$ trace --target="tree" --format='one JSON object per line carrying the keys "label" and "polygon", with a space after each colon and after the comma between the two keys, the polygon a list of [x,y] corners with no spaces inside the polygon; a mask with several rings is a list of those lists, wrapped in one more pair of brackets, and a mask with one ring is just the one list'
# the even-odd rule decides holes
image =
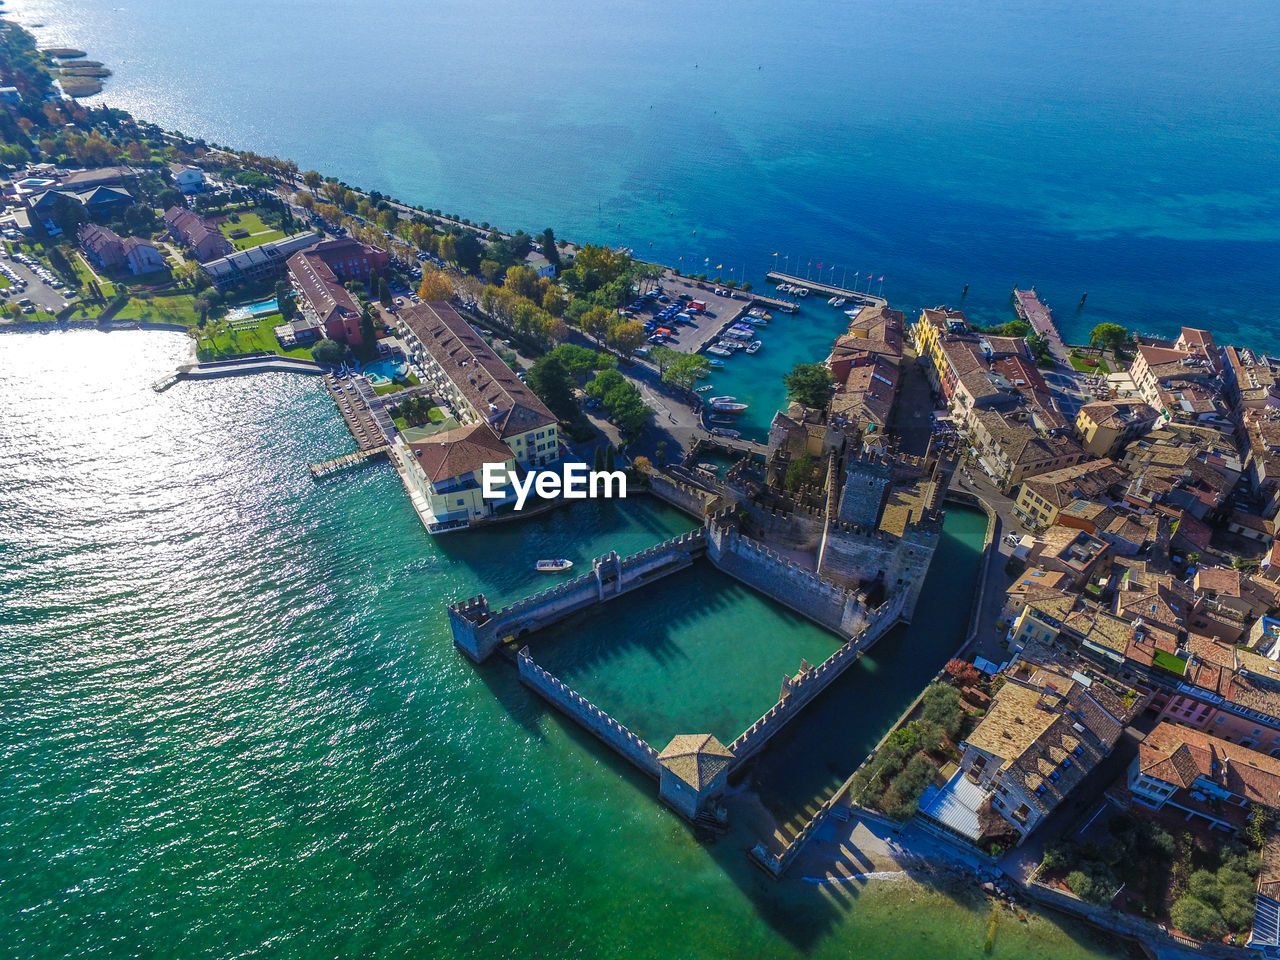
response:
{"label": "tree", "polygon": [[1108,322],[1096,325],[1090,333],[1090,344],[1105,349],[1109,349],[1119,355],[1131,348],[1133,344],[1133,339],[1128,330],[1118,324]]}
{"label": "tree", "polygon": [[292,291],[288,282],[280,279],[275,286],[275,294],[278,307],[285,324],[291,321],[296,311],[296,305],[291,295]]}
{"label": "tree", "polygon": [[532,268],[521,265],[514,265],[507,270],[504,285],[516,295],[527,299],[540,301],[541,297],[538,291],[538,276]]}
{"label": "tree", "polygon": [[806,452],[789,464],[785,475],[785,485],[788,490],[794,491],[812,480],[814,469],[818,460],[811,454]]}
{"label": "tree", "polygon": [[605,469],[609,472],[613,472],[616,466],[615,459],[615,449],[611,444],[606,451],[605,462],[606,464]]}
{"label": "tree", "polygon": [[964,717],[964,712],[958,691],[950,685],[935,683],[926,690],[922,699],[921,720],[935,724],[950,736],[954,736],[958,733]]}
{"label": "tree", "polygon": [[608,343],[624,355],[629,356],[645,342],[647,336],[642,323],[638,321],[628,320],[615,323],[608,329]]}
{"label": "tree", "polygon": [[445,234],[440,237],[438,244],[438,254],[439,258],[447,262],[454,262],[456,259],[456,243],[454,237],[449,234]]}
{"label": "tree", "polygon": [[678,356],[678,352],[671,348],[663,345],[658,345],[651,348],[647,359],[657,367],[660,375],[664,374],[670,366],[674,363]]}
{"label": "tree", "polygon": [[316,343],[311,350],[312,356],[318,363],[336,364],[342,361],[346,355],[346,349],[344,345],[334,340],[326,338]]}
{"label": "tree", "polygon": [[561,261],[557,243],[552,228],[548,227],[544,231],[540,239],[543,255],[556,269],[559,272]]}
{"label": "tree", "polygon": [[662,376],[663,382],[686,390],[691,389],[696,381],[707,375],[710,369],[709,360],[704,356],[696,354],[689,354],[679,353],[676,358]]}
{"label": "tree", "polygon": [[480,262],[484,252],[484,247],[471,231],[466,231],[454,239],[454,258],[459,265],[468,271],[475,271],[479,269]]}
{"label": "tree", "polygon": [[317,191],[323,179],[319,172],[313,170],[309,170],[302,173],[301,177],[303,182],[313,194]]}
{"label": "tree", "polygon": [[542,308],[553,316],[558,318],[563,317],[568,301],[563,292],[559,287],[552,285],[547,290],[542,299]]}
{"label": "tree", "polygon": [[424,270],[418,291],[418,295],[423,302],[429,302],[450,301],[453,296],[453,285],[449,278],[442,270]]}
{"label": "tree", "polygon": [[380,303],[385,307],[391,307],[394,302],[388,282],[385,277],[380,277],[378,287],[378,295]]}
{"label": "tree", "polygon": [[835,385],[829,369],[822,363],[800,363],[782,378],[789,399],[804,406],[821,409],[826,407],[834,391]]}
{"label": "tree", "polygon": [[605,462],[603,447],[596,447],[594,451],[594,470],[598,472],[603,471]]}
{"label": "tree", "polygon": [[1220,913],[1212,906],[1190,895],[1186,895],[1176,900],[1169,915],[1175,927],[1184,934],[1195,939],[1204,940],[1215,938],[1226,932],[1226,926]]}
{"label": "tree", "polygon": [[563,361],[553,352],[535,360],[527,376],[528,385],[535,393],[560,420],[571,420],[577,413],[577,406],[573,393],[575,384],[573,375]]}
{"label": "tree", "polygon": [[[598,340],[603,340],[607,335],[609,326],[615,315],[605,307],[590,307],[580,318],[581,329],[587,334]],[[643,325],[640,326],[643,332]]]}
{"label": "tree", "polygon": [[371,306],[366,302],[362,308],[360,325],[362,341],[366,347],[372,347],[376,341],[376,332],[373,317],[373,312]]}

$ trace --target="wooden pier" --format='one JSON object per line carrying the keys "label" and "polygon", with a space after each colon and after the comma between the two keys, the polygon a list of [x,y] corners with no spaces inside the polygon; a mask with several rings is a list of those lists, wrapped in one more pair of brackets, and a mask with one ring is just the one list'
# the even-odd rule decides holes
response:
{"label": "wooden pier", "polygon": [[376,449],[384,446],[391,440],[384,433],[368,404],[354,384],[350,382],[344,387],[333,374],[325,374],[324,379],[325,385],[353,436],[363,451]]}
{"label": "wooden pier", "polygon": [[820,294],[830,297],[841,297],[852,302],[868,306],[887,306],[887,299],[865,293],[815,281],[771,270],[766,276],[769,281],[776,284],[786,283],[793,286],[802,287],[813,293]]}
{"label": "wooden pier", "polygon": [[309,469],[313,479],[317,480],[335,473],[371,462],[389,456],[390,452],[390,445],[384,445],[371,449],[365,449],[320,463],[311,465]]}

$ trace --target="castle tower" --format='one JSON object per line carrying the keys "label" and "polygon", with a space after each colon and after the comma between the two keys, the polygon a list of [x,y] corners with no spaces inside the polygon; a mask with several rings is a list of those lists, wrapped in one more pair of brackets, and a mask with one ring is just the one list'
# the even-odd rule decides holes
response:
{"label": "castle tower", "polygon": [[841,521],[868,529],[876,527],[889,496],[893,477],[892,463],[884,458],[863,453],[850,454],[847,466],[844,485],[840,500],[838,517]]}
{"label": "castle tower", "polygon": [[723,791],[728,772],[735,756],[712,734],[697,735],[677,735],[658,756],[660,771],[660,797],[678,812],[690,820],[696,819],[707,803]]}

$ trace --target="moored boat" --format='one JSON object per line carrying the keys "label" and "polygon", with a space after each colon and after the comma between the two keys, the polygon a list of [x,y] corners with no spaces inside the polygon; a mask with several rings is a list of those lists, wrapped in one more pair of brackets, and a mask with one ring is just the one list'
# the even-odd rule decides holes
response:
{"label": "moored boat", "polygon": [[746,354],[754,354],[760,350],[763,345],[762,341],[757,339],[751,342],[746,348]]}
{"label": "moored boat", "polygon": [[536,561],[535,568],[537,572],[563,572],[572,568],[574,564],[570,560],[563,558],[557,559],[544,559]]}
{"label": "moored boat", "polygon": [[726,365],[723,360],[713,359],[709,361],[709,366],[713,368],[722,368]]}

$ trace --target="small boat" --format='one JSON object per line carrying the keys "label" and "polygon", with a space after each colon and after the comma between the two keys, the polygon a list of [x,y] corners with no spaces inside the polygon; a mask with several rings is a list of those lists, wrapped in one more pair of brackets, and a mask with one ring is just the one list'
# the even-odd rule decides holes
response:
{"label": "small boat", "polygon": [[838,305],[837,301],[839,301],[837,297],[833,296],[827,301],[829,305],[834,307]]}
{"label": "small boat", "polygon": [[[706,348],[706,353],[716,356],[721,357],[730,355],[730,351],[726,349],[718,344],[714,344]],[[710,366],[724,366],[723,361],[719,360],[709,360]]]}
{"label": "small boat", "polygon": [[844,306],[847,302],[846,298],[837,297],[832,304],[834,307],[839,308]]}
{"label": "small boat", "polygon": [[746,403],[737,402],[735,397],[729,396],[711,398],[708,403],[711,410],[718,413],[740,413],[745,411],[749,407]]}
{"label": "small boat", "polygon": [[714,436],[732,439],[738,439],[741,435],[740,431],[732,429],[716,427],[710,431]]}
{"label": "small boat", "polygon": [[536,561],[535,568],[537,572],[546,572],[551,573],[567,571],[573,567],[573,562],[567,559],[561,558],[559,559],[544,559]]}
{"label": "small boat", "polygon": [[809,289],[804,287],[794,289],[797,296],[802,298],[809,296]]}
{"label": "small boat", "polygon": [[709,360],[709,366],[715,368],[722,368],[726,365],[723,360],[715,359]]}
{"label": "small boat", "polygon": [[763,345],[762,340],[753,340],[747,347],[745,352],[750,355],[759,351]]}
{"label": "small boat", "polygon": [[713,389],[713,385],[708,384],[700,387],[696,387],[696,392],[700,393],[709,391]]}
{"label": "small boat", "polygon": [[716,464],[708,462],[700,462],[695,466],[701,470],[712,473],[718,473],[718,468]]}

